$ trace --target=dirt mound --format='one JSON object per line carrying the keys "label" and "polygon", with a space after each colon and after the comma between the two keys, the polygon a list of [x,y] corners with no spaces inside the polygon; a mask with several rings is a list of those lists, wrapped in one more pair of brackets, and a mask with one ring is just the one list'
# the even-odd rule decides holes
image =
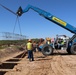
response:
{"label": "dirt mound", "polygon": [[10,47],[3,49],[0,50],[0,58],[6,57],[17,52],[19,52],[25,49],[22,48],[20,47],[11,46],[13,47]]}

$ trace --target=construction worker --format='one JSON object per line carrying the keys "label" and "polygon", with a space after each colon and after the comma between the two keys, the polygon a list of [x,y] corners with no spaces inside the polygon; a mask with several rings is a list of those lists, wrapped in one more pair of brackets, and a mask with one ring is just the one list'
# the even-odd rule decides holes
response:
{"label": "construction worker", "polygon": [[[28,55],[29,61],[33,61],[34,61],[33,52],[33,46],[32,41],[33,40],[29,39],[27,45],[26,43],[26,48],[28,51]],[[33,60],[31,60],[31,59],[32,59]]]}
{"label": "construction worker", "polygon": [[47,43],[46,41],[46,43],[49,44],[51,43],[51,38],[46,38]]}

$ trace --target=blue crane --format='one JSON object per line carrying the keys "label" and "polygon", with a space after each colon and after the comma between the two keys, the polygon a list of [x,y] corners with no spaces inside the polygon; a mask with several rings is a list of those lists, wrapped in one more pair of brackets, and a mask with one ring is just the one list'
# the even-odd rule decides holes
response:
{"label": "blue crane", "polygon": [[[56,24],[71,32],[71,33],[75,33],[74,34],[69,40],[67,44],[67,48],[66,51],[70,54],[76,54],[76,28],[68,23],[62,20],[48,12],[45,11],[41,9],[31,5],[29,5],[24,9],[22,9],[21,6],[19,8],[17,12],[15,13],[19,16],[20,16],[24,13],[28,12],[30,8],[31,9],[34,10],[36,12],[41,16],[45,18],[50,21],[51,21]],[[43,54],[45,55],[49,55],[53,54],[53,50],[54,50],[52,45],[50,44],[51,45],[46,44],[42,46],[41,49]]]}

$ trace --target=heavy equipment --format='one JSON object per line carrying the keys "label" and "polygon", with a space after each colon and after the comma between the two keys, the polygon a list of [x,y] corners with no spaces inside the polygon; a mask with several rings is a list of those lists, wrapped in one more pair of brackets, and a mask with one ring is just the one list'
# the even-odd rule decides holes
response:
{"label": "heavy equipment", "polygon": [[[24,13],[28,12],[30,8],[31,9],[34,10],[36,12],[41,16],[42,16],[48,20],[58,25],[71,32],[72,33],[74,33],[74,35],[70,38],[68,42],[66,51],[70,54],[76,54],[76,28],[68,23],[51,14],[50,13],[43,10],[34,6],[30,5],[29,5],[24,9],[22,9],[21,5],[16,13],[19,17],[20,16]],[[52,44],[48,45],[49,44],[45,44],[41,47],[40,48],[42,49],[42,53],[45,55],[49,55],[53,54],[54,48],[53,50],[53,45]]]}
{"label": "heavy equipment", "polygon": [[55,42],[54,41],[55,49],[60,49],[64,48],[65,49],[67,45],[67,43],[70,37],[69,37],[65,35],[56,35]]}

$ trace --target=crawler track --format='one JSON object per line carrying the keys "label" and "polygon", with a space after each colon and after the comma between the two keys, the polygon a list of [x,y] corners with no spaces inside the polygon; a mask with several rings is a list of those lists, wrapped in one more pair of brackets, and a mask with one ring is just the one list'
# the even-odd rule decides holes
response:
{"label": "crawler track", "polygon": [[25,57],[27,52],[26,53],[22,52],[12,58],[5,61],[0,64],[0,75],[4,75],[6,72],[11,71],[14,67],[14,66],[18,64],[20,60],[21,60]]}

